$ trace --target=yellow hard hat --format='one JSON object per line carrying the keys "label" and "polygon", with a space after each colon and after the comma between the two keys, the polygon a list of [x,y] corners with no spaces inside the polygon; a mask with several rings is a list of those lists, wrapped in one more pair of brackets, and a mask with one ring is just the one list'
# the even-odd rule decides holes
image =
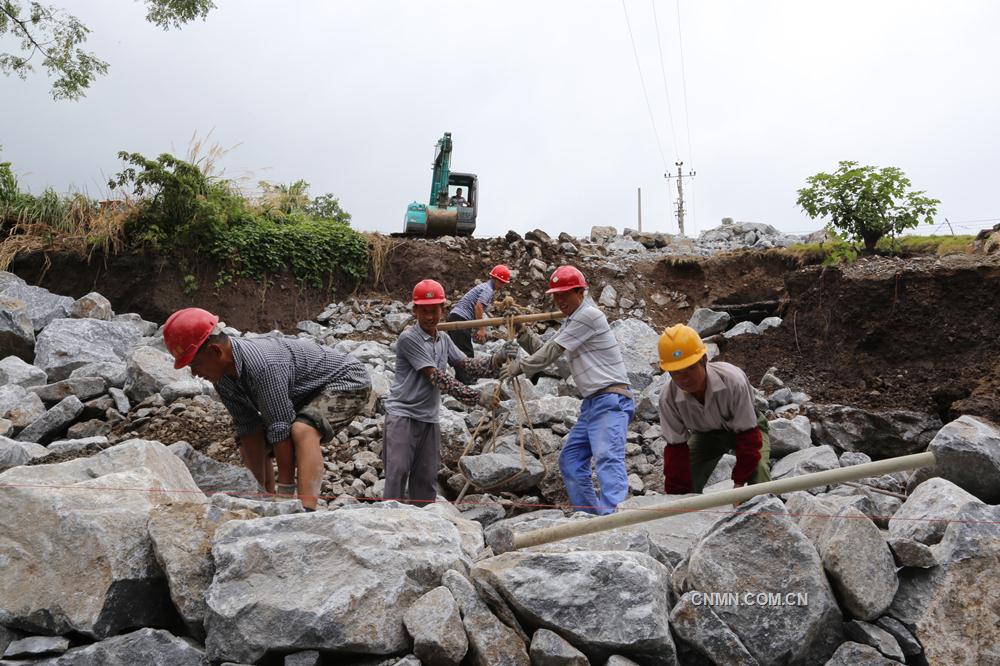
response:
{"label": "yellow hard hat", "polygon": [[661,369],[668,372],[682,370],[698,362],[708,352],[700,336],[693,328],[682,324],[677,324],[666,329],[659,339],[658,346]]}

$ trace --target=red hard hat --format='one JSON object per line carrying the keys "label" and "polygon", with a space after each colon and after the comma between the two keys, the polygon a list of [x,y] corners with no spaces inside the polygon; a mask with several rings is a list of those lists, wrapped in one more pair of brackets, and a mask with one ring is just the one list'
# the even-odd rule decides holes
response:
{"label": "red hard hat", "polygon": [[578,288],[587,288],[587,283],[583,274],[576,267],[568,265],[564,265],[557,268],[550,278],[549,285],[550,288],[545,293],[563,292]]}
{"label": "red hard hat", "polygon": [[490,272],[490,277],[494,278],[506,284],[510,282],[510,269],[505,265],[496,265]]}
{"label": "red hard hat", "polygon": [[174,368],[180,369],[190,364],[200,347],[211,334],[219,320],[218,316],[200,308],[186,308],[173,313],[164,324],[163,337],[167,349],[175,359]]}
{"label": "red hard hat", "polygon": [[414,287],[412,297],[415,305],[434,304],[439,304],[445,302],[445,291],[441,284],[434,280],[426,279],[421,281]]}

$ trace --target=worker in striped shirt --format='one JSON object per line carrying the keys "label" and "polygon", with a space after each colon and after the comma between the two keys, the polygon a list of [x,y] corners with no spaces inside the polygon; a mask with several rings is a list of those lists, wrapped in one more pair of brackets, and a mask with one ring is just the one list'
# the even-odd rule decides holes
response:
{"label": "worker in striped shirt", "polygon": [[[510,281],[510,269],[504,265],[497,265],[489,272],[489,279],[475,286],[464,294],[452,308],[446,321],[466,321],[482,319],[493,301],[495,294],[501,292]],[[485,343],[487,336],[486,326],[476,330],[474,337],[471,329],[452,330],[447,333],[460,351],[470,358],[474,357],[473,339],[478,344]],[[460,368],[455,368],[456,378],[466,385],[475,383],[476,379]]]}
{"label": "worker in striped shirt", "polygon": [[[583,401],[579,418],[567,437],[559,458],[559,465],[571,504],[578,509],[600,515],[612,513],[628,494],[628,478],[624,460],[628,424],[636,409],[620,347],[604,315],[586,295],[587,283],[582,273],[573,266],[561,266],[551,275],[548,292],[566,319],[554,338],[543,344],[538,335],[523,327],[517,341],[530,355],[512,362],[501,374],[502,381],[523,374],[531,377],[563,355],[568,359],[572,376]],[[600,488],[600,497],[596,493],[591,480],[591,462],[595,465]]]}
{"label": "worker in striped shirt", "polygon": [[[166,346],[175,359],[175,369],[190,366],[192,373],[213,383],[221,400],[233,419],[243,461],[267,492],[290,498],[296,494],[307,510],[316,510],[324,472],[322,444],[330,442],[339,430],[368,408],[372,380],[360,360],[346,354],[340,354],[311,340],[275,338],[248,339],[231,337],[224,333],[218,317],[200,308],[187,308],[174,313],[165,324],[163,334]],[[272,456],[278,465],[276,485],[271,461]]]}

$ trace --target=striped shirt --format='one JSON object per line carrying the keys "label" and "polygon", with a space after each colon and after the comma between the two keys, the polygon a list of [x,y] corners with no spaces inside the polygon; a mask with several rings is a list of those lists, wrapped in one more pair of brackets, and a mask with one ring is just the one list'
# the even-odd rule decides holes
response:
{"label": "striped shirt", "polygon": [[359,360],[308,340],[275,338],[245,339],[230,338],[237,377],[223,376],[215,385],[221,399],[233,419],[237,436],[249,435],[263,426],[268,443],[273,444],[288,438],[297,412],[319,392],[328,386],[343,392],[357,391],[371,386],[371,380],[367,370]]}
{"label": "striped shirt", "polygon": [[456,315],[464,320],[472,320],[476,319],[474,307],[476,303],[483,303],[484,312],[487,311],[494,298],[494,286],[492,278],[484,282],[477,285],[468,291],[451,310],[451,315]]}
{"label": "striped shirt", "polygon": [[758,418],[755,409],[751,384],[742,369],[725,362],[709,362],[706,367],[707,373],[707,384],[703,404],[669,380],[661,390],[658,404],[663,438],[670,444],[680,444],[688,441],[690,432],[707,432],[717,430],[724,430],[735,433],[747,431],[757,427]]}
{"label": "striped shirt", "polygon": [[581,395],[585,398],[604,388],[616,384],[629,384],[626,370],[621,350],[604,314],[597,308],[591,300],[587,299],[564,321],[553,340],[565,350],[573,378]]}
{"label": "striped shirt", "polygon": [[428,423],[439,423],[440,401],[440,389],[431,383],[420,371],[431,366],[444,374],[449,364],[453,365],[468,359],[454,343],[449,336],[440,331],[433,338],[418,325],[413,325],[401,334],[396,345],[396,359],[394,382],[384,404],[386,413]]}

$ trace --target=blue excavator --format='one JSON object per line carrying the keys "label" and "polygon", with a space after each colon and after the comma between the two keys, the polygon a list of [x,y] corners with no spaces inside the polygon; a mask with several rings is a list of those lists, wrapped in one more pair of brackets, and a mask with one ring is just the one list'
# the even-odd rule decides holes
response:
{"label": "blue excavator", "polygon": [[[404,220],[404,235],[430,237],[449,235],[456,236],[471,236],[475,230],[478,205],[478,179],[476,174],[453,172],[450,164],[453,145],[450,131],[436,142],[432,181],[429,203],[425,204],[415,201],[408,205]],[[458,197],[457,187],[463,189],[462,196]],[[454,196],[450,192],[450,187],[456,188]]]}

